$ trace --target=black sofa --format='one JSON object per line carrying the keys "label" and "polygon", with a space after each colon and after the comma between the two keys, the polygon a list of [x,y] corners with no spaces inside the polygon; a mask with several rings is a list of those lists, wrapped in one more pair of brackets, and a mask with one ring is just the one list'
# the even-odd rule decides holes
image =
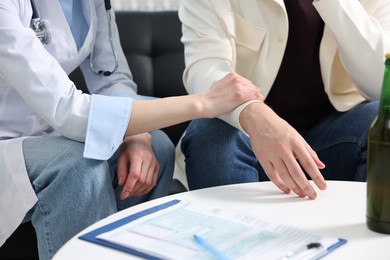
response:
{"label": "black sofa", "polygon": [[[124,11],[120,12],[115,12],[123,49],[137,85],[139,94],[160,97],[181,95],[185,95],[186,91],[182,82],[182,73],[184,69],[184,47],[180,41],[181,35],[181,24],[178,18],[177,11],[143,12],[132,11]],[[35,233],[31,223],[26,223],[21,225],[0,249],[0,259],[38,259]],[[181,124],[163,129],[171,139],[174,144],[176,145],[189,122],[186,122]],[[71,78],[81,90],[87,91],[80,71],[77,70],[70,75]],[[171,193],[183,192],[184,188],[179,181],[173,181],[171,191]]]}

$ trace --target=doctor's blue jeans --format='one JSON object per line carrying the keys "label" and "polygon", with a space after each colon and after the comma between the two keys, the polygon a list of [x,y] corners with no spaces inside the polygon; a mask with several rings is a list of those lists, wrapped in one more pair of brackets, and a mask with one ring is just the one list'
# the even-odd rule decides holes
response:
{"label": "doctor's blue jeans", "polygon": [[142,202],[167,195],[169,191],[173,173],[174,159],[174,146],[166,135],[161,131],[151,132],[153,140],[152,148],[159,163],[160,169],[156,187],[147,195],[120,200],[119,195],[122,188],[117,186],[116,171],[117,152],[109,161],[102,161],[83,158],[84,144],[61,137],[52,136],[24,139],[23,149],[27,171],[31,182],[38,198],[38,202],[26,215],[24,222],[31,220],[36,232],[38,243],[39,259],[43,260],[52,258],[57,251],[62,245],[79,232],[90,225],[120,210]]}
{"label": "doctor's blue jeans", "polygon": [[[196,189],[222,185],[239,183],[263,181],[269,180],[252,150],[249,138],[240,131],[220,119],[198,119],[191,122],[182,141],[181,148],[185,156],[186,171],[189,189]],[[333,112],[313,127],[300,133],[317,154],[326,167],[321,172],[326,180],[366,181],[366,173],[367,141],[369,127],[377,114],[378,108],[378,101],[363,103],[346,112]]]}

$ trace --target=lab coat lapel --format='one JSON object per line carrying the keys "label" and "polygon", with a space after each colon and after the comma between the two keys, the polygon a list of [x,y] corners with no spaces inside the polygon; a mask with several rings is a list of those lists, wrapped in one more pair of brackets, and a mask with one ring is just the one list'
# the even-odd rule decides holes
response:
{"label": "lab coat lapel", "polygon": [[77,48],[75,43],[71,32],[61,8],[60,4],[57,0],[53,1],[41,0],[35,0],[41,19],[42,20],[48,23],[52,36],[51,43],[44,47],[61,63],[70,59],[77,54]]}
{"label": "lab coat lapel", "polygon": [[95,33],[97,24],[96,15],[95,4],[93,0],[88,0],[86,1],[82,1],[83,14],[84,14],[89,29],[84,42],[79,52],[81,56],[85,57],[89,54],[93,47],[93,43],[95,40]]}
{"label": "lab coat lapel", "polygon": [[71,31],[58,1],[50,1],[50,4],[47,4],[46,0],[35,0],[40,13],[41,19],[47,22],[49,25],[52,36],[52,42],[44,46],[58,61],[66,72],[70,73],[77,67],[81,60],[84,60],[89,54],[93,46],[95,32],[96,30],[96,19],[91,19],[96,16],[95,4],[93,0],[82,1],[82,7],[89,29],[83,45],[79,51],[78,50]]}

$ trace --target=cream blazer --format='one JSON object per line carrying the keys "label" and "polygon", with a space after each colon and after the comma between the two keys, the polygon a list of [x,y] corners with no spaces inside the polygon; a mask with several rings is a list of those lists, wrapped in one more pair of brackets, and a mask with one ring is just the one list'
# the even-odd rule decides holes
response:
{"label": "cream blazer", "polygon": [[[183,78],[188,93],[195,93],[204,92],[212,86],[213,82],[220,79],[228,73],[234,71],[249,79],[260,88],[264,96],[268,94],[277,74],[282,61],[288,37],[288,19],[283,0],[183,0],[179,8],[179,16],[183,24],[183,34],[182,41],[185,46],[185,57],[186,67]],[[386,52],[390,52],[390,0],[314,0],[313,4],[325,23],[324,32],[320,47],[320,60],[322,76],[326,92],[333,106],[340,111],[345,111],[366,100],[371,100],[379,98],[384,70],[384,56]],[[228,114],[221,117],[225,121],[242,130],[238,122],[239,115],[246,103]]]}

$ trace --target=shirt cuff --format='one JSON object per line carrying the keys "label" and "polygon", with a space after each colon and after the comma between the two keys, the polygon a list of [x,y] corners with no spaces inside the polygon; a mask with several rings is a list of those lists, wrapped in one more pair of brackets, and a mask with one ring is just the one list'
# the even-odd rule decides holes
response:
{"label": "shirt cuff", "polygon": [[132,105],[133,99],[126,97],[117,97],[98,95],[92,95],[88,121],[85,145],[83,157],[100,160],[107,160],[112,156],[122,143],[127,128],[131,117]]}
{"label": "shirt cuff", "polygon": [[229,113],[219,116],[220,119],[239,129],[241,131],[246,135],[249,136],[244,130],[241,126],[239,121],[239,117],[242,111],[250,104],[256,102],[263,102],[260,100],[251,100],[239,106]]}

